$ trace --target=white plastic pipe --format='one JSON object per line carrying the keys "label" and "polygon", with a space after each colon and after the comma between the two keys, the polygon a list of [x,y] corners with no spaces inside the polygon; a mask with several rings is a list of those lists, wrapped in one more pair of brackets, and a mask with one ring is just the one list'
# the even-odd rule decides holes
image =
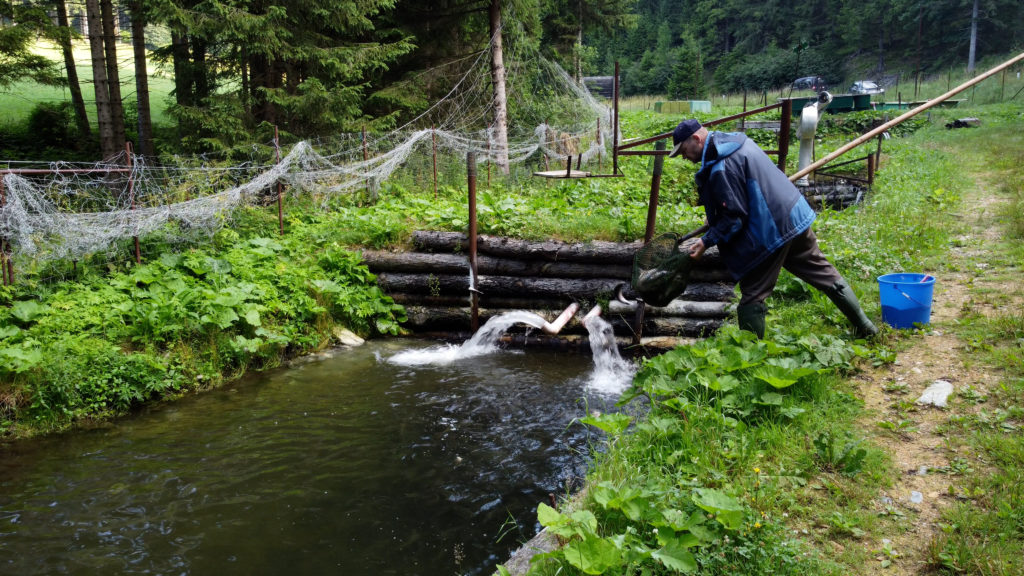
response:
{"label": "white plastic pipe", "polygon": [[565,325],[575,314],[579,310],[579,305],[576,303],[572,303],[552,322],[545,322],[541,328],[543,332],[554,335],[560,332]]}
{"label": "white plastic pipe", "polygon": [[600,305],[595,305],[582,319],[581,323],[585,326],[590,319],[600,316],[602,309]]}
{"label": "white plastic pipe", "polygon": [[[800,123],[797,129],[797,136],[800,141],[800,147],[798,159],[798,170],[802,170],[813,163],[814,137],[820,114],[829,104],[832,100],[832,95],[825,90],[819,94],[817,102],[808,102],[802,110]],[[794,182],[799,186],[809,186],[809,180],[806,175]]]}

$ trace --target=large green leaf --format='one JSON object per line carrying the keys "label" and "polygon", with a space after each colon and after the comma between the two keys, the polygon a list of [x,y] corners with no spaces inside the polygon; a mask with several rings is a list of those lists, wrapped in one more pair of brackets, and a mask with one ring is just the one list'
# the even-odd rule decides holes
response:
{"label": "large green leaf", "polygon": [[613,436],[619,435],[629,426],[632,421],[632,417],[626,414],[620,413],[608,413],[610,414],[590,415],[580,419],[582,423],[594,426]]}
{"label": "large green leaf", "polygon": [[593,536],[571,542],[564,548],[563,553],[567,561],[572,565],[587,574],[596,575],[602,574],[621,563],[621,553],[615,545],[607,539]]}
{"label": "large green leaf", "polygon": [[742,505],[734,498],[717,490],[706,488],[699,488],[694,490],[692,498],[695,504],[704,510],[715,515],[716,520],[728,529],[735,530],[741,527],[744,513]]}
{"label": "large green leaf", "polygon": [[669,569],[684,573],[690,573],[696,570],[697,566],[696,560],[693,555],[683,546],[678,543],[673,542],[652,553],[652,557],[656,559]]}
{"label": "large green leaf", "polygon": [[10,312],[13,317],[25,324],[32,322],[47,310],[47,307],[34,300],[27,300],[23,301],[16,301],[11,305]]}

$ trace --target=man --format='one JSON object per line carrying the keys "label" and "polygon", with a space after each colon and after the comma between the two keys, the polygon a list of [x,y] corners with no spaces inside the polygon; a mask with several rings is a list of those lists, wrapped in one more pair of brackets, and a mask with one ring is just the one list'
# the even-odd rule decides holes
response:
{"label": "man", "polygon": [[877,328],[864,314],[853,291],[820,250],[811,226],[816,215],[801,193],[754,142],[741,133],[710,132],[694,119],[681,121],[673,133],[674,148],[668,157],[682,156],[700,166],[695,178],[700,202],[704,207],[710,229],[689,248],[691,257],[698,260],[708,248],[716,245],[731,274],[739,283],[741,295],[737,311],[739,327],[764,337],[767,308],[764,301],[772,294],[782,267],[827,295],[850,321],[861,338],[877,334]]}

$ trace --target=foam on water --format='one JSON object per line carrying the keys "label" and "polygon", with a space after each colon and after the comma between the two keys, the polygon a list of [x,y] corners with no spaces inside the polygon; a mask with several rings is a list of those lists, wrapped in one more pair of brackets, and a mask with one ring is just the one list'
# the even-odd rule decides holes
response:
{"label": "foam on water", "polygon": [[393,364],[407,366],[436,365],[446,365],[460,360],[489,354],[499,350],[497,343],[500,337],[514,324],[523,323],[535,328],[542,328],[546,321],[542,316],[526,311],[512,311],[493,317],[484,324],[471,339],[460,345],[445,344],[422,349],[402,351],[386,359]]}

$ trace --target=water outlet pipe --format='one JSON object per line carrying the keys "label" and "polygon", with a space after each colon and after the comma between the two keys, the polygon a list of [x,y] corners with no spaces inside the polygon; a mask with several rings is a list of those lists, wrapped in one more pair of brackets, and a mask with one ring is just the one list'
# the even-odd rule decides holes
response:
{"label": "water outlet pipe", "polygon": [[583,318],[581,322],[582,325],[586,326],[587,322],[592,319],[601,315],[602,309],[600,305],[595,305]]}
{"label": "water outlet pipe", "polygon": [[[817,101],[806,104],[802,110],[800,123],[797,129],[797,136],[800,141],[800,147],[798,159],[798,170],[802,170],[813,163],[814,139],[816,128],[820,115],[832,101],[832,95],[826,91],[822,91],[818,96]],[[809,186],[809,178],[805,175],[793,183],[799,186]]]}
{"label": "water outlet pipe", "polygon": [[558,334],[567,323],[576,313],[579,309],[579,305],[574,302],[569,305],[553,322],[545,322],[541,328],[543,332],[553,335]]}

